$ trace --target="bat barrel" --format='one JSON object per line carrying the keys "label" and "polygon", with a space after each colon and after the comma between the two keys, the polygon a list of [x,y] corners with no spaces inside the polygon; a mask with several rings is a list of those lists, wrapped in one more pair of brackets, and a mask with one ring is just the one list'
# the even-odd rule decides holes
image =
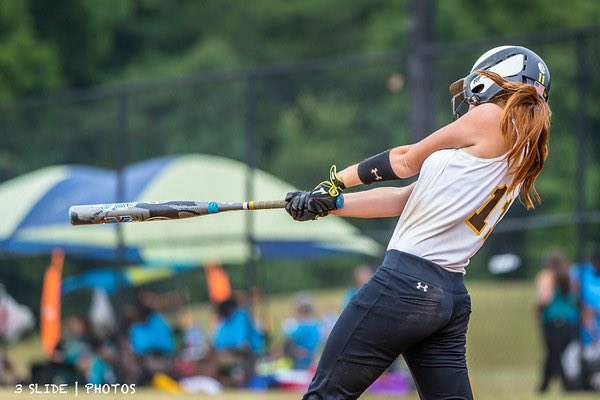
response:
{"label": "bat barrel", "polygon": [[210,214],[209,203],[205,202],[181,201],[166,201],[162,202],[141,202],[86,205],[74,206],[70,208],[70,220],[73,225],[81,225],[111,223],[119,223],[164,220],[181,219]]}
{"label": "bat barrel", "polygon": [[76,205],[69,208],[69,218],[72,225],[82,225],[149,221],[182,219],[228,211],[243,210],[276,209],[285,207],[286,201],[258,201],[231,203],[217,202],[172,201],[159,202],[116,203],[112,204]]}
{"label": "bat barrel", "polygon": [[122,203],[114,203],[116,204],[81,205],[77,205],[69,207],[69,217],[71,225],[84,225],[108,223],[124,222],[143,221],[148,219],[148,216],[144,217],[143,213],[138,209],[128,207],[128,204]]}

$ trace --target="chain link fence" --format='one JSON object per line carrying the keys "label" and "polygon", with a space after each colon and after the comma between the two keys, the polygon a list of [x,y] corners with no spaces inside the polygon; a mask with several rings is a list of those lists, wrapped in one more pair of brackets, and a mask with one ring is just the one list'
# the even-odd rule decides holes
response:
{"label": "chain link fence", "polygon": [[[488,48],[511,41],[528,45],[544,57],[552,72],[553,134],[550,157],[538,185],[545,203],[533,213],[526,213],[522,207],[513,207],[474,263],[476,271],[493,253],[504,252],[519,253],[532,269],[540,249],[558,246],[565,248],[572,257],[583,258],[598,239],[598,195],[594,189],[599,179],[597,171],[600,142],[594,134],[599,123],[594,111],[598,102],[599,28],[563,31],[548,34],[459,44],[436,44],[420,50],[435,73],[428,77],[434,84],[423,85],[424,89],[436,88],[426,96],[427,104],[413,104],[410,94],[421,89],[420,82],[413,82],[407,74],[407,61],[415,54],[401,50],[390,53],[314,60],[296,63],[206,73],[195,76],[131,85],[99,87],[16,101],[0,106],[0,179],[5,180],[45,166],[59,164],[82,164],[118,169],[128,164],[171,154],[202,153],[222,156],[245,162],[251,167],[263,169],[301,188],[310,188],[325,175],[330,164],[348,165],[392,146],[408,143],[426,133],[410,132],[409,119],[417,114],[439,127],[448,122],[451,116],[447,86],[468,71],[472,61]],[[351,221],[383,244],[388,240],[395,220]]]}

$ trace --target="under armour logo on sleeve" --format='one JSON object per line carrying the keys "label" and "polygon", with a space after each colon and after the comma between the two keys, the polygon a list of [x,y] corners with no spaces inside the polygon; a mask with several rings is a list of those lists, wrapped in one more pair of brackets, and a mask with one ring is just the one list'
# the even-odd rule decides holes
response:
{"label": "under armour logo on sleeve", "polygon": [[383,179],[382,177],[378,175],[378,168],[375,168],[371,169],[371,172],[374,176],[376,181],[382,180]]}

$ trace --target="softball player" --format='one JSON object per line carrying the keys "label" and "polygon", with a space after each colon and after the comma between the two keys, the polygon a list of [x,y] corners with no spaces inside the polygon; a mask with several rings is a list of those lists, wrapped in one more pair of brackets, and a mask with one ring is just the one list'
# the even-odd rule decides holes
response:
{"label": "softball player", "polygon": [[[332,214],[341,216],[366,218],[400,216],[383,261],[369,282],[360,289],[340,316],[327,342],[314,377],[304,399],[355,399],[401,354],[411,371],[420,397],[424,399],[473,399],[466,364],[466,335],[470,312],[470,298],[463,281],[466,266],[518,196],[528,209],[541,200],[533,185],[547,158],[551,112],[547,103],[551,76],[544,61],[531,50],[517,46],[502,46],[488,51],[477,60],[467,76],[451,85],[454,121],[416,144],[397,147],[367,159],[338,173],[333,165],[329,178],[311,191],[288,193],[286,209],[295,220],[304,221]],[[342,195],[343,189],[361,184],[411,177],[418,174],[418,182],[402,188],[386,187]]]}

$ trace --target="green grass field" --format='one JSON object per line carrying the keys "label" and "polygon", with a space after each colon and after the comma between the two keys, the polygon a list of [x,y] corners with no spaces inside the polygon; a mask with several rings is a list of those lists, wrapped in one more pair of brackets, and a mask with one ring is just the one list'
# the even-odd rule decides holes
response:
{"label": "green grass field", "polygon": [[[598,394],[586,394],[566,395],[560,392],[557,384],[551,387],[551,393],[544,396],[536,396],[535,389],[539,375],[539,366],[542,355],[538,333],[533,317],[533,306],[534,290],[532,284],[508,282],[494,283],[473,282],[467,284],[471,294],[473,306],[468,341],[468,358],[471,378],[476,398],[485,400],[550,399],[598,399]],[[20,370],[25,373],[27,365],[33,360],[40,359],[41,350],[37,341],[32,339],[10,348],[7,353],[17,363]],[[301,395],[273,391],[264,393],[232,391],[228,391],[216,398],[227,400],[278,400],[297,399]],[[272,316],[275,326],[288,315],[294,296],[275,296],[269,300],[267,306],[259,308],[258,313],[268,311]],[[318,307],[320,310],[337,308],[342,297],[342,290],[330,290],[316,293]],[[85,398],[134,398],[142,400],[157,400],[165,397],[166,393],[148,389],[138,389],[135,395],[107,396],[79,395]],[[193,309],[196,317],[204,326],[209,326],[211,318],[209,308],[205,305],[199,305]],[[13,388],[0,389],[0,398],[12,399],[37,397],[41,395],[15,394]],[[386,396],[364,395],[363,399],[378,400],[395,398]],[[176,395],[175,398],[203,398],[207,396],[191,395]],[[75,395],[56,395],[43,398],[68,399]],[[416,395],[402,397],[408,400],[418,399]]]}

